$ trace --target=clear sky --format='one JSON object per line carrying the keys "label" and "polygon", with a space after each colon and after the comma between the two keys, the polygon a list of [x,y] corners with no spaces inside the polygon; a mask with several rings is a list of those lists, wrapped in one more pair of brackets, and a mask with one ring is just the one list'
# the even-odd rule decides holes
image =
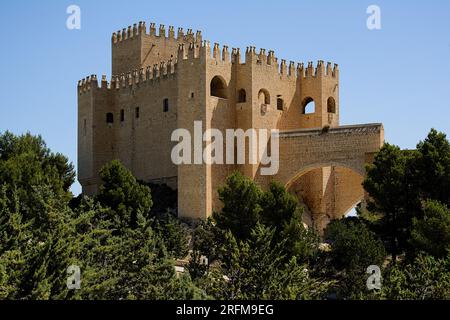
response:
{"label": "clear sky", "polygon": [[[0,1],[0,24],[2,35],[2,44],[0,52],[0,132],[8,130],[18,134],[29,131],[34,134],[41,134],[51,149],[66,154],[76,165],[77,143],[77,81],[91,74],[111,76],[111,33],[141,20],[162,24],[202,30],[204,39],[244,49],[249,45],[275,50],[277,57],[298,62],[323,60],[337,62],[340,67],[340,124],[351,124],[380,122],[384,123],[386,140],[405,148],[414,148],[417,142],[425,137],[431,127],[450,134],[450,1],[392,1],[370,0],[338,1],[334,0],[220,1],[144,1],[84,0],[58,1],[54,0],[32,1]],[[66,29],[67,7],[73,4],[81,8],[81,30]],[[381,8],[381,30],[368,30],[366,23],[368,6],[374,4]],[[77,183],[72,189],[77,194],[80,188]]]}

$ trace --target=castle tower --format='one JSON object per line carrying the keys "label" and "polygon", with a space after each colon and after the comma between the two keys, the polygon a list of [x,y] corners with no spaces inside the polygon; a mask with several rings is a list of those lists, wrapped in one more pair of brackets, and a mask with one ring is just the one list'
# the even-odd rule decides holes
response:
{"label": "castle tower", "polygon": [[301,96],[302,127],[307,128],[321,128],[325,126],[335,127],[339,125],[339,70],[336,64],[332,67],[330,61],[325,68],[324,61],[319,61],[316,68],[310,61],[306,68],[301,63],[298,68]]}
{"label": "castle tower", "polygon": [[188,45],[182,44],[179,45],[177,56],[177,68],[178,80],[177,85],[178,99],[177,128],[188,131],[191,138],[191,163],[184,163],[179,165],[177,169],[178,205],[178,216],[198,219],[204,218],[203,213],[209,210],[209,203],[208,182],[210,177],[207,172],[207,167],[203,162],[203,151],[205,144],[203,141],[203,133],[209,124],[206,112],[207,91],[206,68],[207,57],[210,53],[209,43],[205,43],[200,46],[192,44]]}
{"label": "castle tower", "polygon": [[187,47],[192,43],[200,44],[203,39],[200,30],[194,35],[192,29],[188,29],[186,35],[183,28],[178,28],[177,34],[175,34],[174,27],[170,25],[167,31],[165,25],[160,25],[157,32],[155,23],[151,23],[148,30],[144,21],[133,25],[113,33],[112,38],[112,74],[117,75],[128,72],[132,70],[137,70],[158,64],[162,61],[175,60],[179,44],[183,44]]}
{"label": "castle tower", "polygon": [[[85,194],[92,195],[98,192],[100,184],[99,172],[102,166],[113,159],[119,159],[138,179],[155,183],[165,183],[178,191],[178,215],[184,217],[204,220],[214,211],[220,210],[221,204],[217,191],[231,173],[236,170],[258,183],[265,190],[273,180],[282,184],[308,205],[311,224],[321,229],[328,219],[339,217],[364,196],[361,185],[365,165],[383,143],[383,129],[381,124],[339,126],[339,66],[319,61],[315,67],[312,62],[305,65],[278,59],[273,50],[260,49],[250,46],[242,54],[239,49],[203,41],[200,31],[177,29],[151,23],[148,29],[143,21],[112,34],[112,76],[109,84],[103,75],[100,85],[94,74],[78,82],[78,178]],[[271,176],[262,174],[263,165],[258,156],[255,163],[250,163],[250,134],[253,129],[256,135],[257,147],[269,152],[270,130],[279,130],[279,170]],[[189,162],[173,163],[172,152],[179,141],[173,140],[177,129],[190,133]],[[221,132],[223,139],[223,158],[206,161],[204,154],[215,138],[204,134],[209,128]],[[228,161],[227,129],[244,134],[245,150],[239,151],[237,137]],[[245,163],[237,162],[239,152],[244,153]]]}
{"label": "castle tower", "polygon": [[83,188],[83,194],[92,195],[98,191],[99,183],[99,167],[114,158],[115,136],[115,132],[113,128],[113,122],[118,120],[112,111],[115,107],[115,102],[113,98],[109,93],[107,80],[105,76],[102,77],[100,88],[96,75],[92,75],[78,82],[78,179]]}

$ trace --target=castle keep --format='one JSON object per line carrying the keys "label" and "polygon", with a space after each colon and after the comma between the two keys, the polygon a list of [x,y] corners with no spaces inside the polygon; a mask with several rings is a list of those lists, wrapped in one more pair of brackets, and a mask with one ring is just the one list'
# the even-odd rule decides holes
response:
{"label": "castle keep", "polygon": [[[85,194],[91,195],[97,193],[100,183],[98,172],[105,163],[118,158],[139,179],[167,184],[178,190],[178,210],[180,216],[204,219],[221,206],[216,189],[224,183],[226,177],[236,170],[253,179],[265,189],[272,180],[282,183],[304,203],[304,222],[321,230],[330,219],[342,217],[365,197],[361,186],[365,163],[370,162],[384,141],[383,126],[379,124],[339,126],[339,70],[337,65],[320,61],[316,64],[287,62],[276,57],[273,51],[259,50],[249,46],[244,52],[204,41],[200,31],[177,29],[160,25],[158,32],[153,22],[148,29],[144,21],[112,34],[112,77],[110,81],[92,75],[78,82],[78,178]],[[194,121],[201,121],[204,130],[214,128],[224,131],[228,129],[279,129],[280,160],[278,174],[271,176],[260,175],[260,164],[190,164],[174,165],[171,159],[171,150],[178,142],[171,142],[171,133],[178,128],[183,128],[194,134]]]}

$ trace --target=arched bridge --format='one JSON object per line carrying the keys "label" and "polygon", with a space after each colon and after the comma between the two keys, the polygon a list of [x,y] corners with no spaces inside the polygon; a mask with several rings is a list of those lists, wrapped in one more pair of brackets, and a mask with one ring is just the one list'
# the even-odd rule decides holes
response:
{"label": "arched bridge", "polygon": [[382,124],[366,124],[362,125],[341,126],[334,128],[296,130],[280,132],[279,137],[280,150],[279,155],[280,166],[277,174],[269,178],[260,176],[256,178],[264,185],[273,180],[283,184],[306,204],[304,218],[305,223],[314,225],[320,232],[331,219],[342,217],[364,198],[365,194],[361,184],[365,174],[365,164],[373,161],[374,155],[380,148],[384,142],[384,130]]}

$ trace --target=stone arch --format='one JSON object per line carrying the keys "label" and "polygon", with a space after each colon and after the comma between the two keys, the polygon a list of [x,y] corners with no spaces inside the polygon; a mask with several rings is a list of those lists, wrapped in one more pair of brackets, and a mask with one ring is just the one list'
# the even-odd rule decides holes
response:
{"label": "stone arch", "polygon": [[294,175],[291,176],[288,180],[284,182],[285,188],[289,188],[290,184],[303,175],[310,171],[314,169],[325,167],[341,167],[346,168],[355,172],[361,175],[361,176],[365,176],[365,171],[364,167],[359,167],[345,162],[337,161],[328,161],[326,162],[319,162],[307,165],[304,166],[297,170]]}
{"label": "stone arch", "polygon": [[302,114],[314,114],[316,111],[316,107],[314,99],[311,97],[307,97],[303,99],[301,107]]}
{"label": "stone arch", "polygon": [[327,101],[327,112],[330,113],[336,113],[336,103],[334,98],[333,97],[329,97]]}
{"label": "stone arch", "polygon": [[210,95],[216,97],[224,99],[228,98],[227,90],[227,86],[225,80],[220,76],[214,76],[211,81],[210,84]]}
{"label": "stone arch", "polygon": [[316,164],[310,165],[301,169],[290,179],[286,185],[286,189],[297,197],[301,202],[304,209],[304,223],[314,228],[321,234],[328,223],[334,219],[339,219],[343,217],[353,208],[359,203],[363,202],[365,198],[365,193],[362,184],[364,177],[364,173],[350,165],[343,163],[327,162],[329,163]]}
{"label": "stone arch", "polygon": [[344,212],[344,216],[346,216],[353,208],[357,207],[360,203],[364,202],[365,198],[366,197],[362,197],[361,199],[356,201],[347,207],[343,212]]}
{"label": "stone arch", "polygon": [[259,90],[258,96],[258,100],[260,104],[264,104],[269,105],[270,103],[270,95],[268,90],[263,88]]}

